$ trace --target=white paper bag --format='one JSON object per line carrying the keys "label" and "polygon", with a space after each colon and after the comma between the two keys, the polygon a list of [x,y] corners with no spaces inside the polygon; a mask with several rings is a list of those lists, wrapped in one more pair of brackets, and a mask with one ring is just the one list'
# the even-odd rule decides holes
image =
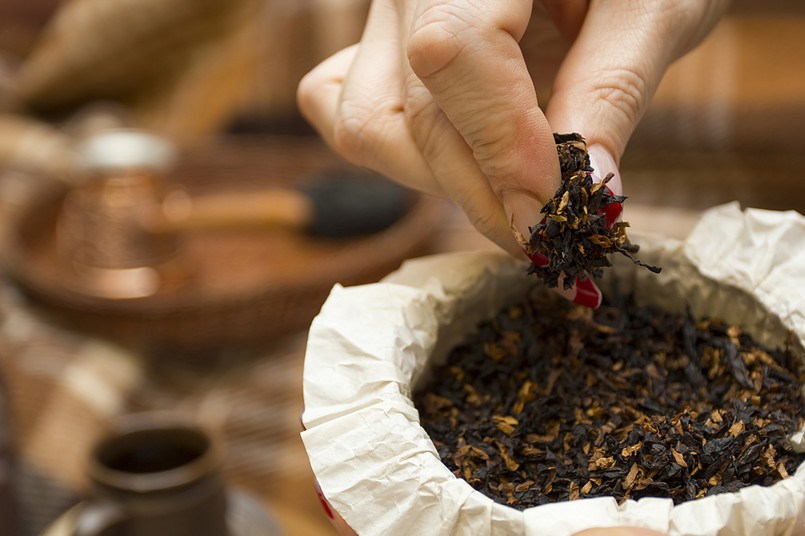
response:
{"label": "white paper bag", "polygon": [[[311,326],[304,370],[304,442],[314,473],[327,500],[360,536],[452,535],[563,536],[591,527],[640,526],[678,536],[805,535],[805,464],[792,476],[769,487],[750,486],[735,493],[719,494],[673,506],[672,499],[648,498],[618,504],[613,498],[597,498],[547,504],[520,511],[493,501],[450,472],[441,462],[429,437],[420,425],[410,392],[430,362],[438,362],[482,320],[491,316],[537,280],[526,275],[526,265],[503,254],[476,252],[435,256],[411,261],[379,283],[348,288],[336,286]],[[805,219],[800,214],[753,210],[742,212],[736,203],[710,209],[685,241],[640,237],[640,259],[664,267],[659,276],[626,262],[619,262],[602,281],[603,292],[616,276],[623,291],[634,289],[640,302],[682,312],[688,304],[695,316],[713,316],[738,325],[763,345],[783,341],[790,330],[795,335],[795,349],[802,357],[805,326]],[[792,438],[798,448],[805,449],[802,432]]]}

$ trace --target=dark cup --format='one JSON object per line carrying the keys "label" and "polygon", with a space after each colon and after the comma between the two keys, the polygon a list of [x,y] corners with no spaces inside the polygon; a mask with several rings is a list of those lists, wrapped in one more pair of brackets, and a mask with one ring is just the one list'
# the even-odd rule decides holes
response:
{"label": "dark cup", "polygon": [[111,433],[97,444],[90,457],[88,471],[93,496],[78,509],[75,536],[191,536],[227,536],[226,511],[226,492],[221,473],[221,458],[213,438],[193,423],[169,414],[142,413],[121,418]]}

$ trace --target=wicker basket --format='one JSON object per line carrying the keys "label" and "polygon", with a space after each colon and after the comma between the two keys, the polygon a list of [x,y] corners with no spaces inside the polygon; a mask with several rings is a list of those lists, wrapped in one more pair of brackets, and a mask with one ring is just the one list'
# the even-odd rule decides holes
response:
{"label": "wicker basket", "polygon": [[[378,233],[350,239],[324,239],[284,230],[266,232],[245,229],[193,232],[181,237],[181,260],[193,269],[191,280],[175,288],[140,298],[112,299],[95,296],[72,287],[55,248],[56,217],[67,191],[63,186],[44,192],[12,222],[4,247],[7,273],[29,293],[73,327],[124,341],[191,348],[256,343],[305,329],[319,309],[334,284],[352,285],[374,281],[397,267],[403,259],[428,252],[428,244],[440,215],[439,202],[423,197],[414,197],[409,211],[393,225]],[[192,194],[225,190],[247,192],[277,186],[290,186],[318,172],[346,165],[332,154],[316,137],[231,137],[214,142],[185,156],[174,176]]]}

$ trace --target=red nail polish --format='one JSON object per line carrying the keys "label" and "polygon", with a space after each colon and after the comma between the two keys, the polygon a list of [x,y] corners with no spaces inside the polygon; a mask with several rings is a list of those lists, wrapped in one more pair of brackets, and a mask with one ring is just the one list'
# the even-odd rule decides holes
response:
{"label": "red nail polish", "polygon": [[528,256],[535,265],[539,267],[543,267],[548,265],[549,261],[547,257],[541,253],[535,252],[536,253],[529,254],[527,253]]}
{"label": "red nail polish", "polygon": [[[618,219],[622,213],[623,209],[622,203],[618,202],[613,202],[608,205],[602,209],[599,210],[599,214],[605,215],[607,224],[607,227],[612,227]],[[604,186],[610,195],[614,195],[612,191],[607,185]]]}
{"label": "red nail polish", "polygon": [[316,491],[323,508],[324,508],[326,514],[330,519],[334,519],[333,513],[320,488],[316,481]]}
{"label": "red nail polish", "polygon": [[577,278],[575,287],[576,289],[576,294],[573,300],[574,303],[594,309],[599,307],[601,302],[602,296],[590,278],[582,280],[581,278]]}

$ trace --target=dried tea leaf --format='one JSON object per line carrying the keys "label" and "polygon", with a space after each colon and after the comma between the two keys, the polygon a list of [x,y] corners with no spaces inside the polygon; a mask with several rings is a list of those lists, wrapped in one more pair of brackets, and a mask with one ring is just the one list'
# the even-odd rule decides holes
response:
{"label": "dried tea leaf", "polygon": [[777,467],[777,470],[781,477],[782,478],[784,479],[789,477],[789,474],[783,462],[780,462]]}
{"label": "dried tea leaf", "polygon": [[630,469],[623,482],[623,489],[630,490],[634,486],[636,479],[639,475],[640,469],[637,463],[633,463]]}
{"label": "dried tea leaf", "polygon": [[499,430],[500,430],[505,434],[509,436],[513,434],[519,424],[517,419],[511,416],[501,416],[495,415],[493,417],[493,421]]}
{"label": "dried tea leaf", "polygon": [[641,449],[643,445],[643,441],[641,441],[633,445],[625,447],[621,450],[621,457],[625,459],[630,457]]}
{"label": "dried tea leaf", "polygon": [[609,469],[614,466],[615,462],[614,457],[608,456],[610,457],[602,457],[590,463],[588,467],[590,471],[604,470]]}
{"label": "dried tea leaf", "polygon": [[522,413],[526,403],[534,400],[537,395],[535,391],[536,384],[527,379],[523,384],[518,392],[517,399],[513,407],[513,413],[518,414]]}
{"label": "dried tea leaf", "polygon": [[728,429],[728,434],[735,437],[742,433],[745,429],[745,424],[741,421],[737,421]]}
{"label": "dried tea leaf", "polygon": [[571,482],[569,487],[568,500],[573,501],[573,500],[577,500],[579,497],[580,490],[578,484],[575,482]]}
{"label": "dried tea leaf", "polygon": [[687,463],[684,459],[683,455],[674,449],[672,447],[671,452],[677,464],[681,466],[686,468],[688,467]]}
{"label": "dried tea leaf", "polygon": [[526,440],[532,443],[550,443],[554,441],[555,437],[556,436],[548,435],[529,434],[526,436]]}
{"label": "dried tea leaf", "polygon": [[496,442],[501,457],[506,467],[510,471],[516,471],[519,467],[519,463],[515,461],[507,451],[507,449],[504,445],[499,442]]}

